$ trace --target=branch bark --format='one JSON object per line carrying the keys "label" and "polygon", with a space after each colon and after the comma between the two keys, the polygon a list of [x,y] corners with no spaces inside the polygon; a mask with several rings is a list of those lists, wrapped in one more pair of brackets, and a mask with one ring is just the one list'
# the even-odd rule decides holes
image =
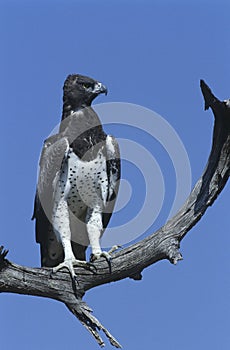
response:
{"label": "branch bark", "polygon": [[181,241],[189,230],[199,221],[207,209],[215,200],[226,184],[230,173],[230,100],[220,101],[215,97],[205,82],[201,80],[201,89],[205,103],[205,110],[211,107],[215,119],[211,152],[205,169],[185,203],[175,216],[156,232],[139,242],[114,254],[112,261],[112,273],[109,272],[107,263],[102,259],[95,262],[97,272],[77,268],[78,283],[74,286],[69,275],[64,271],[51,276],[49,268],[30,268],[17,265],[6,259],[7,251],[0,247],[0,292],[6,292],[38,296],[55,299],[66,304],[68,308],[80,321],[95,338],[100,346],[105,346],[99,334],[99,330],[103,331],[112,345],[118,348],[122,346],[118,342],[100,322],[92,315],[92,311],[82,299],[86,291],[96,286],[129,277],[135,279],[141,279],[141,273],[144,268],[162,259],[167,259],[174,264],[183,258],[179,250]]}

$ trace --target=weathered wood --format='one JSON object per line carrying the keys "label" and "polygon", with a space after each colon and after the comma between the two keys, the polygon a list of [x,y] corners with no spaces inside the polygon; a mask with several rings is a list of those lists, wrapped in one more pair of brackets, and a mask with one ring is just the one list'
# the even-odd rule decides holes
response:
{"label": "weathered wood", "polygon": [[229,177],[230,171],[230,100],[220,102],[213,94],[205,82],[201,80],[201,88],[205,103],[205,110],[211,107],[215,118],[212,147],[206,168],[185,203],[175,216],[156,232],[139,242],[127,248],[114,253],[112,261],[112,274],[109,273],[108,264],[102,259],[94,263],[98,271],[76,268],[79,282],[74,285],[68,273],[64,271],[51,275],[50,269],[40,268],[29,268],[10,263],[5,257],[8,252],[0,248],[0,292],[7,292],[39,296],[55,299],[65,303],[68,308],[92,334],[100,346],[104,346],[104,342],[99,335],[98,330],[102,330],[115,347],[122,347],[107,330],[91,313],[91,309],[81,300],[86,291],[99,285],[126,278],[141,279],[141,271],[148,266],[162,259],[167,259],[174,264],[183,258],[179,250],[180,242],[186,234],[201,218],[207,209],[215,200],[224,187]]}

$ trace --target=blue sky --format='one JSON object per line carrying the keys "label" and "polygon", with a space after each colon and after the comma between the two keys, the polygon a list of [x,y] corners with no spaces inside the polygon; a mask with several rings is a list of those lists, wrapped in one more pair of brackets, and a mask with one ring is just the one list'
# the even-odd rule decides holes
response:
{"label": "blue sky", "polygon": [[[212,112],[203,112],[203,103],[198,80],[203,77],[220,99],[229,98],[229,63],[230,55],[229,32],[229,15],[230,5],[228,1],[78,1],[1,1],[0,3],[0,30],[2,53],[0,58],[1,130],[1,194],[0,198],[1,218],[1,244],[10,250],[8,258],[16,263],[29,266],[39,266],[39,248],[34,239],[34,223],[30,221],[33,205],[39,153],[44,139],[59,121],[62,107],[62,85],[67,75],[74,72],[89,75],[105,83],[110,91],[107,97],[101,96],[96,102],[121,102],[137,104],[157,112],[176,130],[188,153],[192,172],[192,184],[196,182],[204,167],[210,150],[213,121]],[[230,317],[229,246],[230,242],[229,229],[229,184],[202,219],[183,240],[181,250],[185,259],[175,267],[165,260],[145,269],[142,282],[135,282],[129,279],[96,288],[87,293],[86,299],[99,319],[118,339],[125,349],[137,350],[141,348],[162,350],[227,349],[230,344],[229,327]],[[5,350],[16,349],[98,349],[98,345],[61,303],[34,297],[4,294],[0,298],[1,347]],[[116,136],[132,139],[147,148],[157,160],[164,177],[166,191],[164,204],[159,216],[146,233],[150,233],[163,224],[168,214],[175,191],[175,174],[170,160],[158,142],[128,128],[110,125],[106,128]],[[118,213],[111,225],[130,217],[137,211],[145,190],[141,175],[128,162],[124,162],[123,177],[133,185],[132,199],[123,212]]]}

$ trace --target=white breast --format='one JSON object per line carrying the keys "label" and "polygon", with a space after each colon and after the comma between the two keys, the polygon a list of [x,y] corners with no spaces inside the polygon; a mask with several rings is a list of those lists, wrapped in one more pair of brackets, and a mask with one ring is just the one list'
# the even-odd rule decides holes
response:
{"label": "white breast", "polygon": [[70,206],[75,208],[81,206],[81,210],[86,207],[94,208],[97,206],[102,209],[105,205],[108,194],[108,180],[106,166],[106,161],[105,157],[101,151],[99,151],[96,158],[90,161],[84,161],[79,158],[74,152],[70,152],[68,158],[68,181],[70,185],[68,192],[68,202],[70,202]]}

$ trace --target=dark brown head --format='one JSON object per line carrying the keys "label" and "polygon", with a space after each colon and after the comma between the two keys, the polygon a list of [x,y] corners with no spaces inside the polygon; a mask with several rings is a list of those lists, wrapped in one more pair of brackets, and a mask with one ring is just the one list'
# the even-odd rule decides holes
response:
{"label": "dark brown head", "polygon": [[73,110],[74,111],[86,107],[90,106],[92,102],[99,94],[103,93],[107,94],[107,88],[101,83],[89,77],[77,74],[69,75],[65,81],[63,89],[64,92],[63,97],[63,101],[64,105],[63,108],[63,112],[69,110]]}

